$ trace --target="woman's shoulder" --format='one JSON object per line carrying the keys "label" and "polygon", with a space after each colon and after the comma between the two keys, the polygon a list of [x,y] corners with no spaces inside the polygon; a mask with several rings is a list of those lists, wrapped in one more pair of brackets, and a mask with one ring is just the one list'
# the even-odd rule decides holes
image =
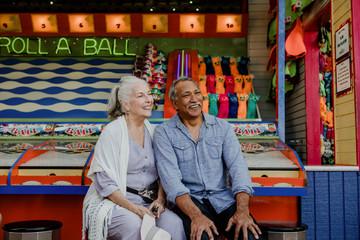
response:
{"label": "woman's shoulder", "polygon": [[115,120],[114,120],[107,124],[103,131],[102,132],[102,133],[109,134],[116,134],[120,132],[121,132],[121,127],[120,120],[119,118]]}

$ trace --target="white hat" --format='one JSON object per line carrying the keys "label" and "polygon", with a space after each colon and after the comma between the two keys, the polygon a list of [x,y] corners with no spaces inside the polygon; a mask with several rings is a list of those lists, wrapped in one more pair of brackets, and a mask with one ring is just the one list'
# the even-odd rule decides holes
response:
{"label": "white hat", "polygon": [[156,227],[155,222],[155,218],[151,217],[147,214],[145,214],[143,220],[141,228],[141,240],[171,240],[171,234],[166,231],[158,227]]}

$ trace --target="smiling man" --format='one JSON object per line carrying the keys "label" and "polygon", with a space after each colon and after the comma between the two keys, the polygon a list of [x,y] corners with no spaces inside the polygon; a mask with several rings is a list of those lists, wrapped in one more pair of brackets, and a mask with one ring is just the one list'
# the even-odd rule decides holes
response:
{"label": "smiling man", "polygon": [[[216,235],[222,234],[228,239],[260,239],[260,230],[249,212],[249,202],[253,192],[250,176],[246,162],[242,154],[240,145],[231,125],[226,121],[202,112],[202,96],[199,86],[193,79],[186,77],[181,77],[173,82],[169,92],[169,96],[173,106],[178,111],[173,117],[156,128],[154,136],[154,149],[157,167],[162,185],[167,194],[168,200],[175,205],[174,210],[182,219],[187,238],[192,240],[209,239],[214,239]],[[227,179],[228,174],[232,183],[230,188]]]}

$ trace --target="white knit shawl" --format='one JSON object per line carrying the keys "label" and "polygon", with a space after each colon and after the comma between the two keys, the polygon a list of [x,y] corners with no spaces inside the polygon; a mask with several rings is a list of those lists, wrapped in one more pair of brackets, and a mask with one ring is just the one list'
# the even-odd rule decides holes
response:
{"label": "white knit shawl", "polygon": [[[125,118],[126,117],[122,116],[107,125],[100,136],[95,147],[94,156],[87,176],[94,181],[95,173],[105,171],[110,178],[117,184],[119,190],[126,196],[126,182],[129,154],[128,130]],[[106,240],[108,232],[108,225],[111,224],[111,211],[116,204],[106,198],[102,198],[97,192],[93,183],[92,183],[85,197],[83,205],[83,240],[85,239],[85,231],[87,231],[87,240]],[[154,130],[148,120],[143,121],[152,138]]]}

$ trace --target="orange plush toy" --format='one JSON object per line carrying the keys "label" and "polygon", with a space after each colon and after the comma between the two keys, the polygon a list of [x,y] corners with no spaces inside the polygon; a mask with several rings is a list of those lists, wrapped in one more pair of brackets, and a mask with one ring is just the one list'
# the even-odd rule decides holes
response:
{"label": "orange plush toy", "polygon": [[209,114],[209,99],[207,94],[205,95],[203,95],[202,111],[208,114]]}
{"label": "orange plush toy", "polygon": [[237,63],[235,58],[231,58],[230,61],[230,65],[229,63],[230,67],[231,75],[239,75],[239,72],[237,68]]}
{"label": "orange plush toy", "polygon": [[225,80],[225,76],[223,75],[217,75],[216,77],[216,81],[215,92],[218,94],[224,94],[225,92],[225,84],[224,86]]}
{"label": "orange plush toy", "polygon": [[238,94],[238,111],[237,118],[240,119],[245,119],[247,114],[247,103],[249,96],[247,94],[243,93],[242,94]]}
{"label": "orange plush toy", "polygon": [[204,97],[205,94],[207,97],[208,92],[207,94],[206,78],[206,75],[199,75],[199,85],[201,92],[201,93]]}
{"label": "orange plush toy", "polygon": [[326,98],[324,97],[320,97],[320,116],[324,121],[326,118],[326,110],[327,112],[326,103]]}
{"label": "orange plush toy", "polygon": [[252,89],[253,81],[253,76],[254,75],[251,74],[243,76],[244,82],[244,93],[248,94],[249,95]]}
{"label": "orange plush toy", "polygon": [[198,74],[201,75],[206,75],[206,65],[203,57],[199,58],[198,59],[198,63],[199,67]]}
{"label": "orange plush toy", "polygon": [[220,57],[218,56],[214,58],[212,58],[212,61],[215,72],[215,75],[223,75],[223,72],[221,66]]}
{"label": "orange plush toy", "polygon": [[335,125],[333,125],[333,120],[334,116],[332,111],[327,111],[325,115],[324,125],[327,126],[329,127],[327,128],[331,128]]}
{"label": "orange plush toy", "polygon": [[243,76],[241,75],[233,75],[234,81],[234,91],[235,93],[239,93],[239,94],[243,93]]}

